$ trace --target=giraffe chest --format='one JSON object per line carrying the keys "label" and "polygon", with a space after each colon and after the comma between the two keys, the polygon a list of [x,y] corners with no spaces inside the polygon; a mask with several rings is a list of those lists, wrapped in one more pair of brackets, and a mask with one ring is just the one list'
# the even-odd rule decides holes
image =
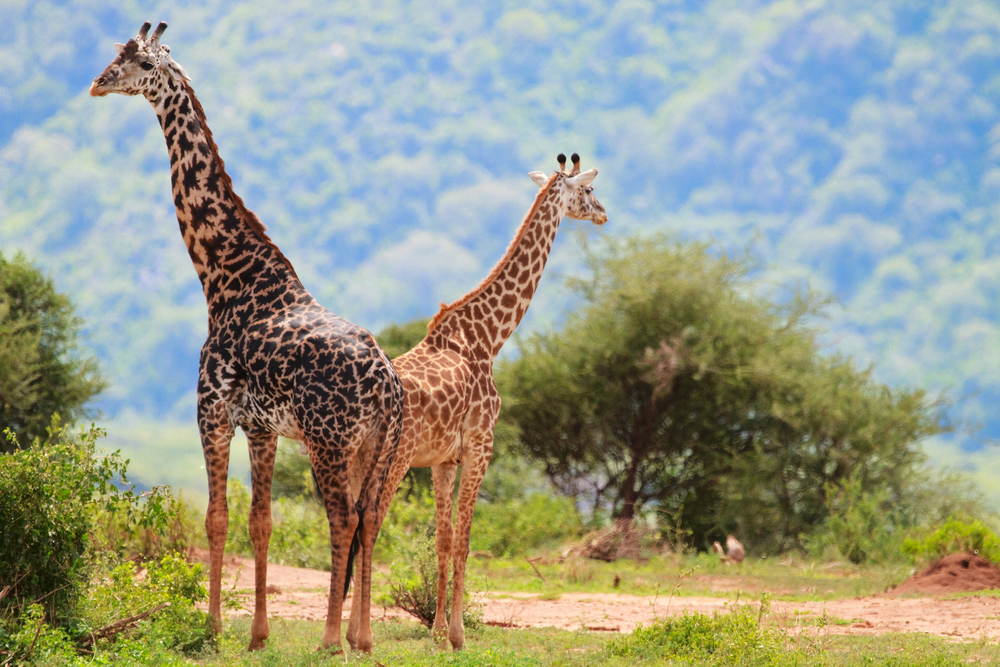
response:
{"label": "giraffe chest", "polygon": [[202,366],[203,381],[212,387],[225,403],[232,423],[249,432],[266,432],[301,441],[302,435],[295,398],[297,353],[293,339],[284,342],[260,335],[260,330],[248,330],[237,336],[231,328],[222,330],[209,341],[207,354],[203,353]]}

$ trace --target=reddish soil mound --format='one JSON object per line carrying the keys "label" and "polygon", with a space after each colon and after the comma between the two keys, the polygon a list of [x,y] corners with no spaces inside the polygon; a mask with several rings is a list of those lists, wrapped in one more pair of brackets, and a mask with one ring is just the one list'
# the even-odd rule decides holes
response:
{"label": "reddish soil mound", "polygon": [[905,594],[937,594],[995,589],[1000,589],[1000,568],[980,556],[968,553],[955,553],[944,557],[887,593],[891,596],[897,596]]}

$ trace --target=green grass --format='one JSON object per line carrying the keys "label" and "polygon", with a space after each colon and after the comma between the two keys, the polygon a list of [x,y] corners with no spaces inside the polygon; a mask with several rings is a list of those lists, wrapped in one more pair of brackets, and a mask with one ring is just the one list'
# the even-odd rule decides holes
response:
{"label": "green grass", "polygon": [[496,665],[511,666],[594,666],[723,664],[786,667],[889,665],[904,667],[1000,664],[1000,646],[978,642],[954,643],[920,634],[902,634],[875,636],[838,636],[786,639],[774,651],[758,656],[744,654],[730,655],[725,663],[714,661],[711,654],[672,659],[648,655],[613,655],[607,648],[608,641],[618,641],[625,636],[592,632],[575,632],[550,629],[508,629],[488,627],[467,634],[467,647],[459,653],[443,650],[430,639],[425,628],[415,623],[397,622],[374,623],[375,648],[372,656],[353,654],[333,656],[316,650],[324,625],[320,622],[275,619],[271,620],[271,635],[264,651],[251,654],[245,650],[249,637],[249,619],[238,619],[229,624],[220,641],[218,653],[205,653],[187,662],[147,651],[136,664],[172,665],[177,664],[195,664],[210,667],[261,666],[303,667],[313,665],[403,666],[446,665],[451,667]]}
{"label": "green grass", "polygon": [[751,559],[738,567],[721,564],[717,557],[702,554],[683,558],[657,557],[644,562],[622,561],[611,563],[572,558],[561,561],[556,557],[534,563],[546,581],[541,580],[524,558],[469,560],[469,575],[493,591],[533,593],[550,600],[564,593],[618,593],[638,595],[717,596],[738,595],[756,597],[766,590],[773,599],[793,601],[820,601],[868,595],[884,591],[910,577],[912,566],[902,563],[860,567],[847,562],[822,564],[804,559]]}

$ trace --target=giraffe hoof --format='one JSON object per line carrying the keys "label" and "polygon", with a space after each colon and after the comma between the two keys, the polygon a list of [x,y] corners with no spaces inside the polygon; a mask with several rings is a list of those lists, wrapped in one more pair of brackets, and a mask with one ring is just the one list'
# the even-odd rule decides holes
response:
{"label": "giraffe hoof", "polygon": [[315,651],[320,652],[333,656],[344,655],[344,650],[340,645],[334,644],[329,645],[321,644]]}
{"label": "giraffe hoof", "polygon": [[248,649],[251,652],[263,650],[265,647],[265,641],[262,639],[252,639],[249,644]]}

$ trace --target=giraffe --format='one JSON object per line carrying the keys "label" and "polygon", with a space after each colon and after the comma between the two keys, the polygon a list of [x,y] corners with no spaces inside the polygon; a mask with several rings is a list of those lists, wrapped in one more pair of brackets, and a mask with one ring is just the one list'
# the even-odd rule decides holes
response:
{"label": "giraffe", "polygon": [[[594,168],[580,174],[580,156],[572,154],[573,169],[567,171],[565,155],[558,155],[560,169],[550,176],[538,171],[528,174],[541,189],[501,260],[475,289],[451,304],[443,306],[429,324],[427,336],[413,349],[393,361],[405,388],[403,430],[399,448],[384,488],[379,510],[380,524],[403,476],[410,467],[431,467],[436,500],[437,608],[432,631],[437,638],[445,635],[449,561],[453,562],[452,603],[448,639],[456,651],[464,645],[463,604],[465,573],[474,505],[492,453],[494,429],[501,402],[493,382],[492,367],[497,354],[525,314],[541,276],[562,217],[566,216],[603,225],[608,216],[590,186],[598,171]],[[458,464],[462,466],[457,512],[454,527],[452,501]],[[358,622],[353,611],[347,639]]]}
{"label": "giraffe", "polygon": [[306,291],[288,260],[266,234],[265,227],[236,193],[186,72],[158,41],[167,26],[162,21],[150,37],[148,21],[127,44],[116,44],[117,56],[90,87],[90,95],[143,95],[153,107],[162,128],[170,158],[172,190],[180,231],[204,291],[208,309],[208,336],[200,355],[197,416],[209,485],[206,530],[210,545],[210,582],[209,609],[216,631],[221,629],[221,569],[228,523],[226,496],[230,442],[238,425],[249,440],[252,494],[249,529],[254,549],[256,595],[249,650],[262,649],[269,632],[266,604],[267,551],[271,528],[271,482],[278,435],[297,440],[307,449],[327,513],[331,538],[331,587],[322,647],[340,650],[342,609],[355,556],[360,552],[358,607],[365,621],[354,638],[361,649],[371,652],[370,603],[371,563],[381,491],[398,445],[402,421],[403,387],[390,362],[369,332],[327,311]]}

